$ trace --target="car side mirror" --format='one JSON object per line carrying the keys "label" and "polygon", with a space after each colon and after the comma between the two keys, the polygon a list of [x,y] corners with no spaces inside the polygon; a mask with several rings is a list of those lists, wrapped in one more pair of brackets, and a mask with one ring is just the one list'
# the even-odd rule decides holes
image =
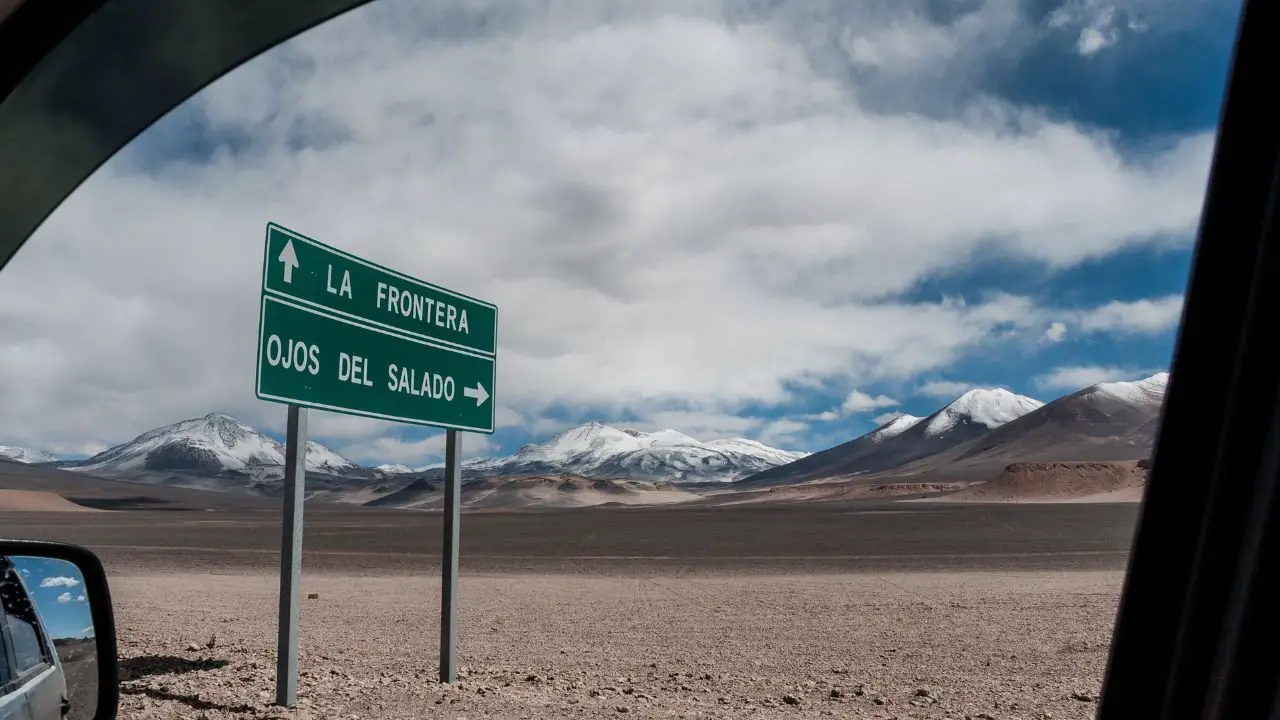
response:
{"label": "car side mirror", "polygon": [[78,546],[55,542],[0,539],[0,717],[30,718],[36,720],[115,720],[119,697],[116,634],[111,600],[103,565],[91,551]]}

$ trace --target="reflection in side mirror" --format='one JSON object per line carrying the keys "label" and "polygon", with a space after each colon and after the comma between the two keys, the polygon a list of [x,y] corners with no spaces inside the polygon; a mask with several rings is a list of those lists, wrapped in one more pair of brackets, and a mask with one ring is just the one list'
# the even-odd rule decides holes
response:
{"label": "reflection in side mirror", "polygon": [[80,548],[53,543],[23,543],[0,541],[0,720],[27,718],[31,720],[107,720],[114,717],[117,694],[114,631],[110,602],[99,562]]}

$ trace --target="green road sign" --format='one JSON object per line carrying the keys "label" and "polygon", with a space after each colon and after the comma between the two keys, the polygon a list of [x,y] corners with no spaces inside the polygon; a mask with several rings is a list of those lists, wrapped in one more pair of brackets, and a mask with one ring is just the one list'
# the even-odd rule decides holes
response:
{"label": "green road sign", "polygon": [[[269,225],[260,310],[256,394],[261,399],[394,421],[489,433],[494,430],[494,411],[496,307],[404,276],[304,238],[275,225]],[[363,282],[365,290],[390,281],[415,297],[431,298],[432,312],[445,318],[445,327],[418,321],[417,307],[428,307],[423,300],[410,300],[410,312],[386,323],[369,321],[355,311],[372,310],[391,315],[376,302],[347,306],[352,312],[339,313],[325,304],[335,302],[324,287],[314,294],[317,275],[323,284],[329,271],[325,266],[339,267],[338,300],[363,298],[356,289]],[[468,333],[482,327],[483,342]],[[275,288],[296,288],[299,298]],[[412,320],[420,324],[412,330],[399,326]],[[463,344],[469,339],[478,349]]]}
{"label": "green road sign", "polygon": [[273,223],[268,225],[263,270],[263,289],[266,293],[292,299],[303,306],[326,310],[336,315],[374,326],[397,331],[422,339],[492,355],[496,354],[497,307],[493,305],[404,275],[318,242]]}

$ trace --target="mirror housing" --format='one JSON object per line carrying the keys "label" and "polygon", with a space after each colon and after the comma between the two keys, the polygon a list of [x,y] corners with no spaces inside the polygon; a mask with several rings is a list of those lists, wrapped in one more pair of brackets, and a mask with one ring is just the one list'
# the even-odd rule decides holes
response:
{"label": "mirror housing", "polygon": [[[0,703],[25,701],[17,694],[28,692],[31,686],[47,681],[61,688],[62,699],[57,714],[78,719],[116,720],[119,699],[119,676],[114,615],[105,570],[96,555],[83,547],[60,542],[0,539],[0,594],[5,602],[4,614],[0,616],[0,679]],[[87,639],[80,631],[81,637],[55,639],[49,635],[51,609],[64,604],[78,603],[82,615],[86,604],[91,625],[94,640],[93,649],[78,653]],[[91,653],[95,671],[86,669],[96,683],[96,702],[91,702],[92,708],[73,708],[64,668]],[[37,632],[41,643],[37,648],[49,648],[50,657],[40,666],[44,670],[31,670],[34,680],[24,676],[10,661],[19,657],[14,648],[14,640],[22,641],[21,633],[27,633],[34,644]],[[33,581],[25,564],[59,562],[74,566],[80,577],[51,577],[39,582]],[[41,602],[40,588],[57,596],[53,605]],[[43,720],[54,713],[46,707],[34,720]],[[74,600],[70,591],[78,582],[84,583]]]}

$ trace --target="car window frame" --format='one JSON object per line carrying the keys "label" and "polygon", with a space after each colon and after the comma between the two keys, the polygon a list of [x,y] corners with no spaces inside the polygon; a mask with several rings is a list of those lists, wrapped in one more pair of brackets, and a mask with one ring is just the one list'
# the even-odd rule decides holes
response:
{"label": "car window frame", "polygon": [[[1236,220],[1241,203],[1229,190],[1251,190],[1249,158],[1280,126],[1262,121],[1273,88],[1261,82],[1275,57],[1276,4],[1245,0],[1236,44],[1249,35],[1262,37],[1234,62],[1231,96],[1218,129],[1219,140],[1238,137],[1242,145],[1215,160],[1215,178],[1206,209],[1215,208],[1222,221],[1203,222],[1192,267],[1195,286],[1187,296],[1171,378],[1155,461],[1144,498],[1104,682],[1098,718],[1163,717],[1202,710],[1210,692],[1204,684],[1210,677],[1228,681],[1213,688],[1215,708],[1234,701],[1242,714],[1248,702],[1262,708],[1261,690],[1271,690],[1267,714],[1280,708],[1273,655],[1255,646],[1269,637],[1244,620],[1267,621],[1266,613],[1240,613],[1260,607],[1268,595],[1253,573],[1262,566],[1256,548],[1280,546],[1280,528],[1261,521],[1280,516],[1280,506],[1260,508],[1246,517],[1237,501],[1244,493],[1269,491],[1274,478],[1216,473],[1208,460],[1222,444],[1220,436],[1207,439],[1202,429],[1232,415],[1247,416],[1224,401],[1237,386],[1247,395],[1252,390],[1214,361],[1239,344],[1249,303],[1237,302],[1227,290],[1252,276],[1239,257],[1260,238]],[[139,44],[131,54],[104,53],[87,67],[98,75],[76,78],[77,89],[111,88],[114,92],[100,105],[78,103],[99,112],[81,121],[96,130],[120,128],[106,143],[77,157],[52,156],[60,175],[43,184],[45,196],[19,201],[30,209],[18,245],[78,184],[140,130],[221,74],[310,25],[306,0],[283,0],[279,3],[223,2],[217,16],[227,24],[253,7],[276,14],[275,34],[248,39],[249,32],[268,26],[266,22],[244,23],[238,45],[225,45],[225,57],[204,66],[187,57],[167,63],[154,60],[154,47]],[[109,7],[133,25],[85,27],[72,34],[51,26],[24,27],[23,41],[65,34],[85,48],[119,28],[147,27],[145,15],[125,16],[149,2],[116,0]],[[1194,594],[1233,594],[1231,619],[1191,602]],[[160,87],[159,75],[182,78],[187,84],[164,95],[117,92],[116,88]],[[16,146],[36,157],[47,156],[63,142],[51,133]],[[1238,533],[1241,526],[1249,529],[1250,546],[1239,552],[1240,541],[1223,542],[1221,529]],[[1224,621],[1237,640],[1218,649],[1211,644]],[[207,24],[206,3],[175,4]],[[130,75],[116,67],[126,56],[145,59]],[[1221,478],[1216,494],[1232,502],[1212,503],[1210,485]],[[141,35],[172,46],[170,34]],[[111,644],[110,662],[114,662],[114,624],[111,635],[99,641]],[[0,247],[0,270],[9,258]],[[1205,577],[1205,569],[1217,569],[1216,577]],[[25,107],[19,116],[38,114]],[[0,121],[6,101],[0,95]],[[1195,634],[1190,645],[1179,638]],[[1256,682],[1259,673],[1272,684]],[[1240,356],[1258,351],[1248,346]]]}

